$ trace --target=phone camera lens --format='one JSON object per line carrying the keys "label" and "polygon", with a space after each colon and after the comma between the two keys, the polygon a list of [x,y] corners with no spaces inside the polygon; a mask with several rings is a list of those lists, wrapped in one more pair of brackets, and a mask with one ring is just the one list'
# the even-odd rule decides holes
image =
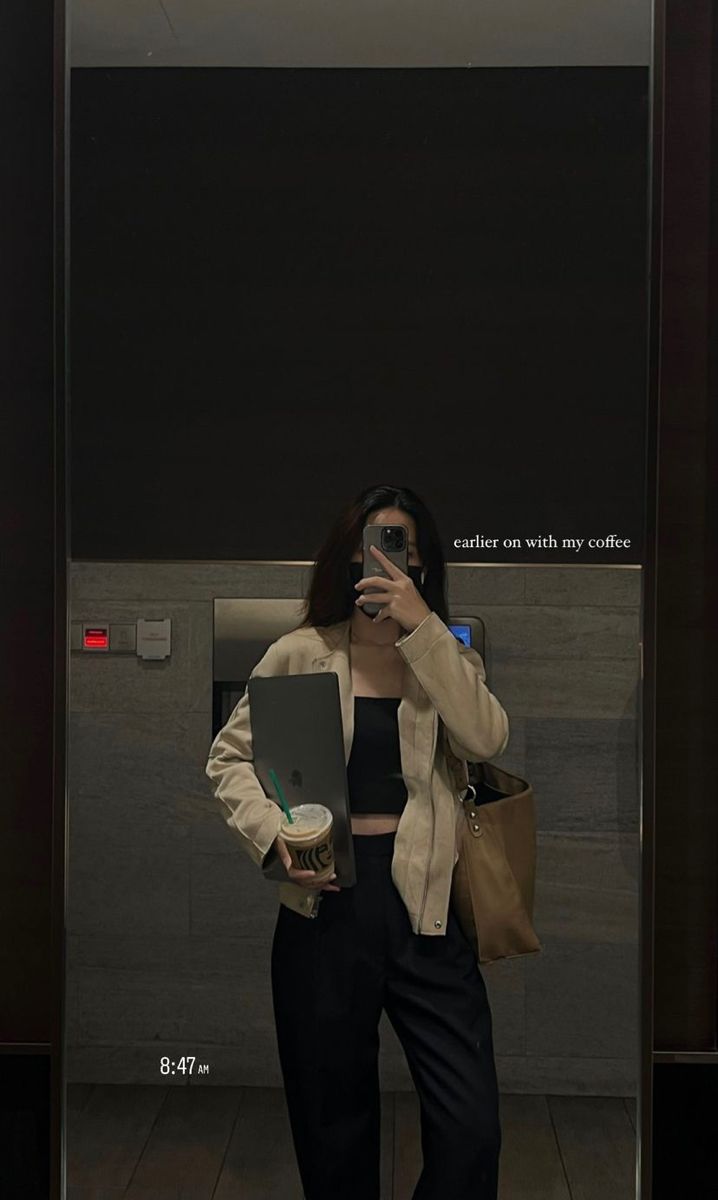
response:
{"label": "phone camera lens", "polygon": [[396,551],[403,550],[405,541],[404,531],[401,527],[386,527],[383,531],[382,543],[383,549]]}

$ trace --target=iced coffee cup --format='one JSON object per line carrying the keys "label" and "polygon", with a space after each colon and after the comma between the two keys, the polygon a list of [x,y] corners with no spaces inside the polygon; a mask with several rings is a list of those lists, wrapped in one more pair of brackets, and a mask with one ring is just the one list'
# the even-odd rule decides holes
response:
{"label": "iced coffee cup", "polygon": [[291,808],[292,824],[283,813],[280,834],[286,844],[293,866],[301,870],[312,870],[316,872],[316,876],[312,883],[320,884],[328,881],[334,872],[333,827],[333,816],[330,810],[322,804],[306,803]]}

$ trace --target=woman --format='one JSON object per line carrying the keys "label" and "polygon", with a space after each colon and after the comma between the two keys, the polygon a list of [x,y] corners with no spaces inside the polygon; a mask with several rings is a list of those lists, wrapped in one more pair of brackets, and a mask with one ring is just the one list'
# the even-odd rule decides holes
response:
{"label": "woman", "polygon": [[[280,834],[280,809],[264,793],[252,768],[251,731],[246,693],[213,743],[207,768],[217,796],[230,810],[228,821],[255,862],[264,868],[279,855],[286,869],[272,948],[272,985],[279,1054],[295,1148],[306,1200],[378,1200],[380,1193],[379,1019],[384,1008],[403,1046],[420,1102],[423,1166],[413,1200],[496,1200],[501,1139],[490,1007],[479,965],[451,907],[451,882],[463,814],[447,765],[444,738],[456,756],[480,762],[503,752],[509,736],[505,710],[486,687],[482,658],[448,630],[444,559],[435,523],[422,500],[410,489],[380,486],[364,490],[340,517],[317,556],[301,626],[275,641],[251,674],[268,675],[330,669],[339,675],[357,875],[355,887],[315,886],[312,872],[294,869]],[[409,539],[408,575],[377,549],[371,551],[391,577],[362,576],[362,530],[367,523],[406,525]],[[374,619],[362,609],[367,588],[380,586],[369,598],[383,606]]]}

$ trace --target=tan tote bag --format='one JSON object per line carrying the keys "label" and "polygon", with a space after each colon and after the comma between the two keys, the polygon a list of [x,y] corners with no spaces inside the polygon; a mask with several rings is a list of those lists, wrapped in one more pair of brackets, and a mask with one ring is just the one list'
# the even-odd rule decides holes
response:
{"label": "tan tote bag", "polygon": [[465,813],[452,884],[452,903],[462,929],[482,964],[538,952],[542,947],[533,925],[536,855],[536,828],[534,795],[531,785],[518,777],[487,762],[471,763],[471,777],[467,764],[454,755],[444,737],[447,760]]}

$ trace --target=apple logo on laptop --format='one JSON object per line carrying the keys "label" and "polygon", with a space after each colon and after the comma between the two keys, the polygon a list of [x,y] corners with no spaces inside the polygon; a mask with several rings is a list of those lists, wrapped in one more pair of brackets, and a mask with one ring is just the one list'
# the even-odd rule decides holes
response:
{"label": "apple logo on laptop", "polygon": [[303,783],[302,774],[300,770],[294,769],[291,773],[289,777],[290,782],[293,787],[297,788],[301,788]]}

